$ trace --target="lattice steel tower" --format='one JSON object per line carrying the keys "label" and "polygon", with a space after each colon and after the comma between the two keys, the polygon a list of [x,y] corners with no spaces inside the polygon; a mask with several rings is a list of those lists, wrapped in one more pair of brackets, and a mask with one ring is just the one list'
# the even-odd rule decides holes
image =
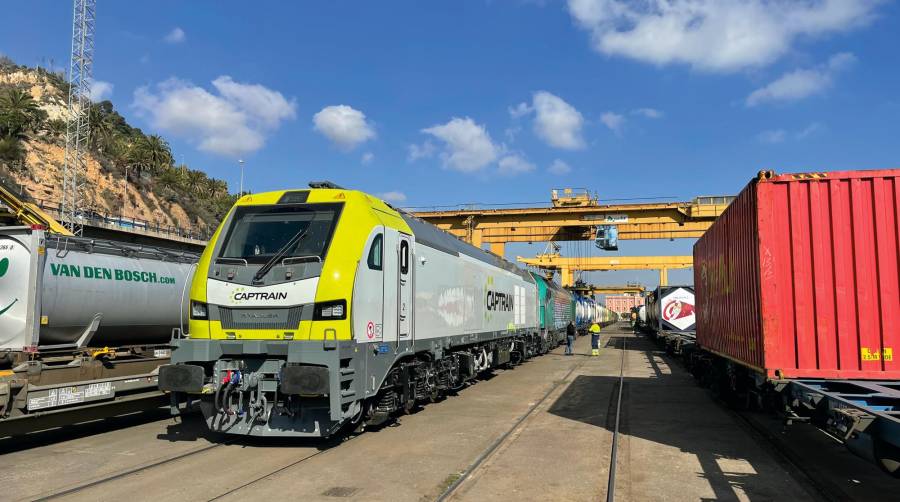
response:
{"label": "lattice steel tower", "polygon": [[62,223],[75,235],[81,235],[83,226],[85,181],[87,170],[86,156],[89,146],[90,127],[89,122],[90,93],[92,84],[96,0],[74,0],[72,49],[69,74],[68,117],[66,137],[66,147],[63,180]]}

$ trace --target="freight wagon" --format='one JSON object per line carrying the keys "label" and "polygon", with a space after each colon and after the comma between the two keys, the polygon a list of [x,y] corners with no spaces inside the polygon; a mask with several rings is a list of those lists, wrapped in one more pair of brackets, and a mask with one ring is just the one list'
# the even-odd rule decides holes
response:
{"label": "freight wagon", "polygon": [[775,175],[768,170],[758,174],[694,246],[695,280],[697,304],[696,346],[686,357],[690,368],[702,382],[727,399],[754,403],[816,424],[858,452],[862,449],[886,471],[900,477],[900,360],[893,358],[893,349],[900,346],[900,287],[898,273],[898,240],[900,236],[900,169]]}
{"label": "freight wagon", "polygon": [[678,286],[660,286],[648,294],[645,300],[644,319],[641,323],[641,329],[666,348],[667,352],[674,354],[680,354],[684,346],[694,342],[697,311],[693,287],[688,285]]}
{"label": "freight wagon", "polygon": [[49,234],[39,227],[5,227],[0,230],[0,437],[107,415],[146,408],[148,402],[159,401],[164,397],[157,389],[157,368],[169,360],[171,332],[181,326],[182,300],[196,254],[94,239],[87,239]]}

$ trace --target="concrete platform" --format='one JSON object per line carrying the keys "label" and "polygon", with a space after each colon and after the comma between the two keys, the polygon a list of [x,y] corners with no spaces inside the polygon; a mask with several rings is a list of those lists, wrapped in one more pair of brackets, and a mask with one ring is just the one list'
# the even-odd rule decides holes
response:
{"label": "concrete platform", "polygon": [[[113,421],[16,442],[0,443],[4,461],[0,476],[3,500],[31,500],[58,494],[69,500],[239,500],[254,499],[433,501],[541,399],[547,397],[451,495],[450,500],[600,500],[605,498],[612,436],[614,397],[624,340],[626,366],[616,500],[814,500],[821,497],[744,424],[733,413],[712,400],[677,363],[670,366],[649,341],[613,327],[603,335],[601,357],[591,358],[588,338],[578,339],[576,356],[565,357],[560,349],[508,371],[500,371],[454,396],[401,417],[389,426],[338,441],[239,440],[232,443],[206,431],[198,416],[189,416],[182,425],[153,414]],[[892,497],[894,480],[875,471],[875,490],[852,493],[864,500],[873,492]]]}

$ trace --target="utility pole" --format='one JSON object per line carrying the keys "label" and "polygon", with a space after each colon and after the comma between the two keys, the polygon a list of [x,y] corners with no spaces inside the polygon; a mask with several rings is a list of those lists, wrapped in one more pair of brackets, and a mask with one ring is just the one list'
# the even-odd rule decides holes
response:
{"label": "utility pole", "polygon": [[95,23],[95,0],[73,0],[73,24],[72,47],[69,76],[68,115],[66,138],[65,162],[63,172],[62,223],[75,235],[80,236],[83,230],[84,206],[83,194],[87,169],[86,155],[88,150],[90,129],[89,123],[90,91],[92,81]]}
{"label": "utility pole", "polygon": [[243,196],[244,191],[243,190],[243,184],[244,166],[245,162],[243,159],[239,159],[238,161],[240,165],[240,182],[239,197]]}

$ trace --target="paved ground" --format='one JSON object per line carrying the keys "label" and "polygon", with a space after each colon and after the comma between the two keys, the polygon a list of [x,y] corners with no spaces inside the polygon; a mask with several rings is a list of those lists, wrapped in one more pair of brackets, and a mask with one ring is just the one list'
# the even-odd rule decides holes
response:
{"label": "paved ground", "polygon": [[[425,501],[435,499],[542,398],[547,397],[452,494],[451,500],[600,500],[605,498],[612,436],[614,398],[621,358],[621,338],[625,338],[626,372],[617,481],[617,500],[811,500],[817,496],[791,475],[786,464],[732,412],[713,402],[676,363],[670,366],[646,339],[613,329],[604,335],[602,357],[590,358],[587,338],[578,340],[576,357],[562,356],[561,349],[509,371],[502,371],[446,400],[399,418],[394,425],[337,442],[266,440],[245,440],[230,444],[206,432],[196,415],[177,425],[159,415],[130,418],[17,442],[0,443],[4,468],[0,473],[3,500],[29,500],[60,493],[96,480],[98,484],[60,497],[75,500],[261,499]],[[842,459],[865,474],[844,482],[867,489],[851,493],[863,500],[878,492],[882,501],[893,495],[893,481],[850,455]],[[816,446],[798,445],[803,452]]]}

